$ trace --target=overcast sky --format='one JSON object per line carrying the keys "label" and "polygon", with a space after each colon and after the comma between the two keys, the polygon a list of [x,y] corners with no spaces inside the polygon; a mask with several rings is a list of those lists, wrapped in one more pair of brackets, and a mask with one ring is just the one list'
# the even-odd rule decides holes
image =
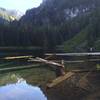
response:
{"label": "overcast sky", "polygon": [[2,7],[8,9],[13,9],[18,10],[22,12],[24,12],[28,9],[39,6],[42,1],[43,0],[0,0],[0,7]]}

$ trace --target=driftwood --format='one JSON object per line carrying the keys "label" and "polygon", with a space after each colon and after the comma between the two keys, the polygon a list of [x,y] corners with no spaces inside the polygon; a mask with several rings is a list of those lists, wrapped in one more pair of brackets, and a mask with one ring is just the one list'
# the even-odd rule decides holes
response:
{"label": "driftwood", "polygon": [[58,77],[65,74],[64,67],[64,61],[62,59],[61,64],[59,63],[47,60],[37,57],[36,59],[30,58],[31,59],[27,61],[33,61],[47,64],[55,66],[55,72],[57,77]]}
{"label": "driftwood", "polygon": [[19,59],[28,58],[32,58],[34,56],[29,55],[31,56],[17,56],[9,57],[5,57],[2,59],[8,60]]}
{"label": "driftwood", "polygon": [[[100,61],[100,59],[88,59],[86,60],[73,60],[63,61],[66,63],[80,63],[89,62],[93,62]],[[31,59],[27,61],[41,62],[43,62],[39,60],[35,58],[36,59],[33,58],[29,58]],[[62,61],[60,60],[48,60],[50,61],[58,63]],[[47,60],[46,58],[45,60]]]}
{"label": "driftwood", "polygon": [[46,60],[38,57],[34,58],[36,59],[30,58],[31,59],[27,61],[31,61],[39,62],[43,63],[53,65],[57,66],[62,67],[64,68],[64,64],[57,63],[52,61]]}
{"label": "driftwood", "polygon": [[65,80],[69,78],[76,73],[71,72],[68,72],[68,73],[55,79],[50,83],[47,84],[47,88],[51,88],[57,85]]}
{"label": "driftwood", "polygon": [[100,52],[86,52],[82,53],[47,53],[44,55],[48,56],[52,55],[53,56],[100,56]]}
{"label": "driftwood", "polygon": [[70,70],[70,72],[78,73],[91,72],[100,72],[100,70],[94,69],[95,70],[90,71],[92,70]]}

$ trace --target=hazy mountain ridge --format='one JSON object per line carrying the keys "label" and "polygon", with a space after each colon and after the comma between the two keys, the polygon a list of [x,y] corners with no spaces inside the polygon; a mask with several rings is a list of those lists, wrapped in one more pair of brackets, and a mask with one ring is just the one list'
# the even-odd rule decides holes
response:
{"label": "hazy mountain ridge", "polygon": [[3,8],[0,8],[0,23],[7,23],[11,22],[15,20],[19,20],[20,19],[22,15],[19,11],[11,10],[7,10]]}

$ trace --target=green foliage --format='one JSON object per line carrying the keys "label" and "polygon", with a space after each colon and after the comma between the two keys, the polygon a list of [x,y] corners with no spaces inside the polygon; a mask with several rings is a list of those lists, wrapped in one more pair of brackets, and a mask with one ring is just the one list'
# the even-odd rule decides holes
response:
{"label": "green foliage", "polygon": [[69,52],[71,52],[75,50],[75,48],[86,40],[87,35],[86,31],[83,30],[83,31],[74,36],[74,37],[66,42],[64,42],[64,51]]}
{"label": "green foliage", "polygon": [[96,42],[95,40],[94,46],[97,51],[100,51],[100,40],[99,38]]}

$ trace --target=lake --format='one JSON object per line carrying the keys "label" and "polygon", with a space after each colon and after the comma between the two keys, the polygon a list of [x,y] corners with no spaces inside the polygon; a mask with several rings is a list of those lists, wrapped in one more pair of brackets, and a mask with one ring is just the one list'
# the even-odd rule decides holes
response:
{"label": "lake", "polygon": [[0,87],[0,100],[47,100],[46,96],[44,95],[42,91],[39,87],[33,86],[29,84],[26,84],[28,83],[24,80],[19,79],[17,83],[11,84],[7,84],[3,86]]}
{"label": "lake", "polygon": [[[47,100],[47,98],[45,94],[44,94],[42,90],[39,86],[42,85],[42,86],[46,84],[47,81],[48,83],[48,81],[53,79],[54,77],[55,76],[53,71],[51,69],[51,71],[47,68],[48,69],[44,68],[47,66],[39,66],[42,68],[37,67],[29,69],[18,70],[10,71],[0,71],[0,100]],[[0,66],[1,70],[3,68],[13,67],[17,66],[17,67],[26,65],[30,65],[30,63],[28,64],[29,63],[24,63],[24,61],[19,62],[15,61],[11,62],[13,61],[2,61],[4,62],[0,62]],[[47,77],[50,76],[49,78]]]}
{"label": "lake", "polygon": [[[41,64],[43,65],[38,66],[28,69],[18,70],[14,70],[0,71],[0,100],[100,100],[100,97],[99,98],[100,92],[100,83],[99,79],[100,77],[100,73],[92,73],[88,75],[88,77],[86,77],[86,81],[85,86],[81,87],[83,80],[80,84],[80,80],[85,74],[87,75],[87,73],[76,73],[75,76],[74,76],[58,85],[50,89],[46,90],[45,88],[47,83],[56,78],[55,72],[50,66]],[[0,68],[18,67],[30,65],[35,64],[32,62],[27,62],[27,59],[24,60],[20,59],[16,60],[0,60]],[[89,67],[87,62],[85,63],[79,62],[81,63],[69,63],[69,62],[65,64],[66,66],[66,71],[76,69],[89,69],[93,66],[96,67],[92,64],[94,63],[90,63],[90,67]],[[90,98],[94,98],[95,99],[90,99]],[[99,64],[97,67],[99,68]],[[84,89],[88,89],[88,91],[86,90]],[[99,99],[97,99],[98,97]],[[93,95],[94,94],[96,95]]]}

